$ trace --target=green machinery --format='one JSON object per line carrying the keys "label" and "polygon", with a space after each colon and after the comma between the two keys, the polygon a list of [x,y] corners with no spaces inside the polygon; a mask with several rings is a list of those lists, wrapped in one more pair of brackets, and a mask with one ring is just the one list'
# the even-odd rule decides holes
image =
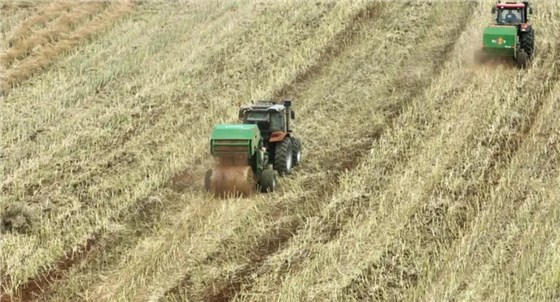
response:
{"label": "green machinery", "polygon": [[221,124],[215,125],[211,135],[210,144],[211,155],[216,159],[216,166],[206,172],[204,184],[207,191],[220,195],[235,194],[250,195],[256,188],[263,192],[273,192],[276,186],[276,176],[275,171],[282,175],[290,174],[295,166],[300,163],[302,156],[301,143],[299,139],[295,137],[290,125],[290,119],[295,119],[295,114],[291,109],[291,100],[285,100],[282,105],[271,102],[260,102],[255,104],[242,106],[239,111],[240,124]]}
{"label": "green machinery", "polygon": [[519,67],[526,67],[529,61],[533,58],[534,52],[534,37],[535,33],[530,22],[528,15],[532,14],[533,10],[528,1],[518,2],[502,2],[498,1],[492,9],[492,14],[495,15],[495,22],[485,28],[483,34],[482,49],[477,55],[478,61],[484,61],[491,57],[509,57],[513,58]]}

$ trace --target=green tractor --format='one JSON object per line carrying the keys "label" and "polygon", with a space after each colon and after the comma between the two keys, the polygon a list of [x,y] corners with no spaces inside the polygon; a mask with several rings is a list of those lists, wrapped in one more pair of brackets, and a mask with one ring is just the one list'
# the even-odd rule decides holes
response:
{"label": "green tractor", "polygon": [[206,172],[204,184],[207,191],[223,196],[229,194],[240,195],[250,195],[256,188],[263,192],[274,192],[276,185],[276,177],[275,170],[280,175],[287,175],[302,161],[302,147],[300,139],[295,136],[291,128],[290,119],[295,119],[295,113],[291,109],[292,100],[284,100],[282,104],[270,102],[259,102],[255,104],[242,106],[239,111],[240,124],[219,124],[214,127],[210,141],[211,155],[218,160],[216,166]]}
{"label": "green tractor", "polygon": [[513,58],[519,67],[526,67],[528,63],[533,57],[535,48],[534,43],[534,37],[535,33],[529,19],[529,15],[534,12],[528,1],[518,2],[504,2],[498,1],[492,9],[492,13],[496,18],[494,23],[484,29],[483,36],[483,43],[481,51],[477,55],[477,60],[482,62],[491,57],[509,57]]}

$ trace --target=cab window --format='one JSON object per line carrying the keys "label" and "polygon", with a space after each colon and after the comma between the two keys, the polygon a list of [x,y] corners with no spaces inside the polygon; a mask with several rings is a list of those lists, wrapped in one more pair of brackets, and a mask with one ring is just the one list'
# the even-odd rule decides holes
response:
{"label": "cab window", "polygon": [[270,129],[273,131],[282,131],[284,130],[283,115],[280,113],[273,113],[272,115],[271,113],[270,124],[271,122]]}
{"label": "cab window", "polygon": [[522,13],[520,9],[503,9],[498,12],[498,19],[499,23],[506,24],[512,24],[521,23],[522,21]]}

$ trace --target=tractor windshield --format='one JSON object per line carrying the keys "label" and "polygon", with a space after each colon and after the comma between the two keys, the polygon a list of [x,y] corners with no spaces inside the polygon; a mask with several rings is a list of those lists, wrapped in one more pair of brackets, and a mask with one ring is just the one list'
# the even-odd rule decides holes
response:
{"label": "tractor windshield", "polygon": [[260,130],[265,132],[272,131],[284,131],[284,122],[283,113],[279,112],[262,112],[255,111],[251,112],[246,112],[244,119],[244,123],[251,124],[257,124]]}
{"label": "tractor windshield", "polygon": [[269,113],[265,112],[248,112],[246,116],[246,120],[250,122],[261,122],[265,121],[268,122],[269,120]]}
{"label": "tractor windshield", "polygon": [[517,24],[522,23],[523,19],[522,13],[521,9],[514,8],[512,9],[502,9],[498,10],[498,13],[497,20],[499,24]]}
{"label": "tractor windshield", "polygon": [[257,124],[257,125],[259,129],[262,133],[265,133],[270,131],[270,114],[266,112],[247,112],[245,118],[244,123],[253,124]]}

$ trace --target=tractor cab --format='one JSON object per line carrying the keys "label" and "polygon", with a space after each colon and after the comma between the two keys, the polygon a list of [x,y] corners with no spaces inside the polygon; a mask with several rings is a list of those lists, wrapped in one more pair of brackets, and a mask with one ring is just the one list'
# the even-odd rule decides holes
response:
{"label": "tractor cab", "polygon": [[499,9],[497,13],[497,23],[500,24],[517,24],[524,23],[523,20],[523,14],[522,10],[518,9]]}
{"label": "tractor cab", "polygon": [[496,21],[497,25],[517,25],[526,24],[529,20],[527,15],[532,14],[532,7],[529,6],[529,1],[523,2],[499,2],[492,8],[492,12],[496,17]]}
{"label": "tractor cab", "polygon": [[255,104],[242,106],[239,111],[239,119],[245,124],[256,124],[261,132],[265,145],[269,142],[274,141],[275,136],[283,138],[287,133],[291,132],[289,119],[295,119],[295,114],[291,109],[291,100],[285,100],[283,104],[279,104],[271,102],[259,102]]}

